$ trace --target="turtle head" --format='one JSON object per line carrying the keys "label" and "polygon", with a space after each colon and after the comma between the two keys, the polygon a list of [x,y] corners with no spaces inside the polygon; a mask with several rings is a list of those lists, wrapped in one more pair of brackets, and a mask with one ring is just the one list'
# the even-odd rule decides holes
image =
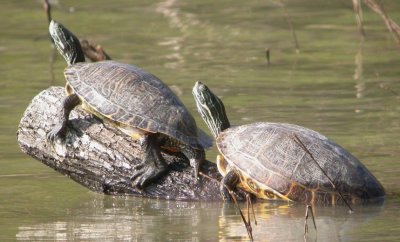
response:
{"label": "turtle head", "polygon": [[84,62],[85,60],[82,48],[78,39],[76,36],[61,24],[56,22],[57,21],[51,20],[49,27],[49,31],[51,36],[54,41],[56,48],[65,59],[69,66],[78,62]]}
{"label": "turtle head", "polygon": [[224,130],[230,127],[230,124],[226,114],[224,105],[220,99],[214,94],[211,91],[207,86],[200,82],[196,82],[194,86],[192,91],[197,107],[198,112],[208,126],[215,138],[218,137],[219,133]]}

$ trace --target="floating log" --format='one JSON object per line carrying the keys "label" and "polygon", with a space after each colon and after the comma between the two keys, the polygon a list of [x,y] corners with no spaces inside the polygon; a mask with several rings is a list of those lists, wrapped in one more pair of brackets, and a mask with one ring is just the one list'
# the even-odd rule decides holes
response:
{"label": "floating log", "polygon": [[[219,190],[219,182],[200,175],[197,182],[193,177],[193,170],[185,156],[179,153],[172,154],[165,152],[161,153],[170,167],[169,173],[144,189],[140,190],[132,186],[130,178],[135,165],[141,163],[142,151],[138,143],[111,125],[84,111],[78,107],[71,112],[67,136],[65,145],[58,144],[53,146],[46,142],[46,135],[59,120],[57,113],[61,106],[62,100],[65,95],[63,87],[51,87],[38,94],[27,108],[20,122],[17,135],[20,147],[23,152],[37,159],[46,165],[63,174],[93,191],[106,194],[121,195],[127,195],[176,200],[191,200],[195,201],[206,200],[222,200]],[[215,164],[207,160],[201,167],[201,171],[206,175],[217,180],[222,179]]]}

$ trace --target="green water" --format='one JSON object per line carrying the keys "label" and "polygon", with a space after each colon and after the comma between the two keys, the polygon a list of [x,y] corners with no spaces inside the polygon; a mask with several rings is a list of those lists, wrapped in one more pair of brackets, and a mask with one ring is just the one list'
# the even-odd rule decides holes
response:
{"label": "green water", "polygon": [[[322,133],[343,146],[360,159],[385,186],[388,196],[384,205],[356,207],[354,214],[348,214],[344,207],[316,207],[318,232],[310,229],[309,241],[381,241],[400,240],[400,184],[399,141],[400,50],[379,16],[363,6],[366,36],[363,42],[358,31],[350,0],[286,0],[284,10],[277,1],[190,1],[168,0],[163,2],[151,1],[54,1],[53,17],[67,26],[78,35],[100,43],[113,58],[122,62],[135,64],[155,74],[180,93],[181,99],[193,113],[199,125],[207,129],[196,112],[191,90],[195,81],[201,80],[223,99],[232,125],[261,121],[288,122],[306,126]],[[51,71],[49,60],[53,52],[47,36],[47,21],[40,1],[22,1],[2,0],[0,4],[0,228],[0,241],[14,240],[149,241],[219,241],[247,240],[247,234],[233,205],[220,203],[198,203],[152,200],[139,198],[106,196],[92,192],[20,152],[16,139],[16,129],[26,107],[34,96],[51,85],[64,85],[63,70],[65,63],[58,55]],[[258,203],[255,207],[259,225],[253,227],[255,241],[303,241],[304,206],[275,203]],[[390,17],[400,24],[400,1],[383,1]],[[299,43],[299,53],[297,53],[290,28],[285,17],[285,10],[290,16]],[[270,48],[271,64],[266,65],[265,48]],[[212,161],[216,154],[215,148],[206,153]]]}

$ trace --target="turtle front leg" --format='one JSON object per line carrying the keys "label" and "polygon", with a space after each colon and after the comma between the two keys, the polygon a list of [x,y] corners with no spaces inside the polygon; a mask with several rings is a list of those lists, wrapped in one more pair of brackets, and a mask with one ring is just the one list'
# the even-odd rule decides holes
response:
{"label": "turtle front leg", "polygon": [[167,165],[164,159],[161,154],[157,134],[145,134],[141,140],[141,146],[144,151],[143,162],[139,164],[134,167],[135,171],[133,173],[131,177],[132,185],[141,189],[142,189],[151,182],[157,179],[166,173],[168,169]]}
{"label": "turtle front leg", "polygon": [[62,107],[59,112],[60,112],[60,121],[52,130],[48,132],[46,136],[47,140],[54,144],[54,142],[58,139],[64,143],[67,130],[67,126],[70,112],[78,105],[82,102],[81,101],[77,94],[72,94],[65,97],[62,104]]}
{"label": "turtle front leg", "polygon": [[240,177],[238,173],[233,169],[231,169],[223,178],[221,181],[220,186],[220,190],[224,200],[226,201],[230,201],[231,199],[231,197],[229,191],[232,191],[236,189],[236,185],[239,183],[240,179]]}
{"label": "turtle front leg", "polygon": [[191,167],[195,168],[194,169],[194,177],[197,181],[201,164],[202,164],[205,159],[205,153],[204,149],[196,149],[187,144],[182,143],[182,144],[179,145],[180,151],[189,159]]}

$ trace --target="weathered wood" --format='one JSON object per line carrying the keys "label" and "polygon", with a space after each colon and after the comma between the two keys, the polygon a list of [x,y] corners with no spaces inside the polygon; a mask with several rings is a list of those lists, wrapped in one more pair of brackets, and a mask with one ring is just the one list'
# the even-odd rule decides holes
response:
{"label": "weathered wood", "polygon": [[[185,200],[222,200],[217,182],[201,176],[197,182],[192,177],[193,171],[184,155],[162,153],[170,167],[170,172],[157,182],[148,186],[145,190],[141,191],[132,186],[129,178],[135,164],[141,163],[142,151],[139,145],[128,136],[112,126],[85,112],[78,107],[71,112],[68,133],[66,139],[67,146],[58,145],[52,146],[46,143],[46,134],[58,121],[57,112],[61,105],[61,101],[65,95],[63,87],[51,87],[36,96],[26,110],[20,122],[18,130],[18,141],[22,151],[77,182],[94,191],[107,194],[125,194],[155,198]],[[202,172],[211,177],[219,180],[220,176],[214,163],[206,161],[202,168]]]}

